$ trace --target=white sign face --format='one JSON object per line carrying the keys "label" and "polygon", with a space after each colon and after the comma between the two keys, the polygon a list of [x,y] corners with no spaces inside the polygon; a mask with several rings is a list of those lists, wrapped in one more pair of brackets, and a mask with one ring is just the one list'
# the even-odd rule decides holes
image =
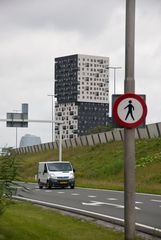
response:
{"label": "white sign face", "polygon": [[131,98],[125,98],[127,99],[123,99],[118,105],[117,112],[119,117],[122,121],[131,124],[129,123],[133,123],[139,121],[143,114],[143,108],[141,104],[137,99]]}

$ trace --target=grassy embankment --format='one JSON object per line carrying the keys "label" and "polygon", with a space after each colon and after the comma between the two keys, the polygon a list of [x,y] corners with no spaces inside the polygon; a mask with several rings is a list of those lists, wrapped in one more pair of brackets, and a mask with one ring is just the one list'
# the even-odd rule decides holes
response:
{"label": "grassy embankment", "polygon": [[[35,240],[42,239],[46,240],[57,239],[65,240],[72,239],[76,240],[78,239],[85,240],[106,239],[110,240],[121,239],[125,239],[122,233],[114,232],[103,227],[67,216],[63,216],[54,211],[48,210],[34,206],[29,203],[12,203],[0,218],[0,240],[21,240],[19,239],[28,240],[30,239]],[[123,142],[111,142],[111,143],[99,145],[91,147],[83,147],[67,149],[63,149],[63,160],[71,160],[76,170],[76,178],[77,186],[113,189],[123,189]],[[136,141],[136,181],[137,191],[156,193],[161,194],[161,138],[156,139],[150,139],[148,140]],[[35,154],[26,154],[21,156],[21,168],[19,180],[34,181],[34,177],[37,171],[37,163],[40,161],[47,161],[53,159],[58,159],[58,151],[54,150]]]}
{"label": "grassy embankment", "polygon": [[[73,165],[76,170],[76,185],[78,186],[99,188],[112,189],[123,190],[123,183],[124,179],[123,175],[124,161],[123,142],[110,142],[110,143],[99,145],[94,146],[80,147],[67,149],[63,149],[63,160],[67,160],[71,161]],[[161,138],[153,138],[155,139],[137,140],[136,143],[136,191],[141,192],[156,193],[161,194]],[[37,172],[37,164],[39,161],[58,160],[58,151],[56,150],[33,154],[25,154],[21,156],[22,167],[20,175],[21,175],[20,179],[27,181],[34,181],[34,177]]]}
{"label": "grassy embankment", "polygon": [[[48,240],[95,240],[99,239],[104,240],[123,240],[124,238],[123,233],[113,231],[102,226],[96,225],[95,223],[83,221],[72,217],[62,215],[54,211],[49,210],[38,207],[33,205],[29,203],[12,203],[0,218],[0,239],[3,240],[41,240],[39,239]],[[139,237],[135,239],[140,239]]]}

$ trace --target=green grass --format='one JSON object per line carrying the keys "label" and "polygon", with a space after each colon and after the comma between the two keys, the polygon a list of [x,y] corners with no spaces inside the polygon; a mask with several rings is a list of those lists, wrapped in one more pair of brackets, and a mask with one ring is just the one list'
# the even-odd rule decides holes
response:
{"label": "green grass", "polygon": [[[67,160],[71,161],[73,165],[76,170],[76,186],[99,188],[123,190],[124,186],[124,151],[123,142],[111,142],[110,143],[93,146],[89,146],[79,147],[75,148],[63,149],[63,160]],[[152,138],[154,139],[136,140],[136,191],[140,192],[155,193],[161,194],[161,138]],[[21,168],[20,175],[18,179],[28,181],[35,182],[35,176],[37,173],[37,166],[39,161],[58,160],[58,150],[51,150],[33,154],[25,154],[21,155]]]}
{"label": "green grass", "polygon": [[[41,239],[46,240],[52,239],[50,240],[58,239],[62,240],[66,239],[75,240],[79,239],[83,240],[107,239],[105,240],[124,239],[123,234],[114,232],[103,227],[67,216],[63,216],[53,211],[34,206],[28,203],[16,203],[9,205],[9,206],[0,218],[0,240],[26,240],[30,239],[35,240]],[[123,190],[124,186],[124,159],[123,142],[110,142],[110,143],[88,147],[80,147],[67,149],[63,149],[63,160],[70,160],[76,170],[76,186]],[[136,141],[136,190],[139,192],[143,192],[161,194],[161,138],[155,138],[146,140]],[[53,150],[32,154],[27,154],[21,155],[21,165],[18,178],[20,180],[35,182],[35,174],[37,174],[37,166],[39,161],[58,160],[58,150]]]}
{"label": "green grass", "polygon": [[[0,218],[0,240],[47,240],[99,240],[97,239],[106,240],[118,240],[124,239],[123,233],[113,231],[104,227],[91,222],[89,222],[60,214],[57,212],[45,209],[40,207],[34,206],[29,203],[12,203],[7,209],[4,214]],[[139,237],[135,239],[140,239]]]}
{"label": "green grass", "polygon": [[[124,157],[123,142],[111,142],[110,143],[93,146],[80,147],[67,149],[63,149],[63,160],[70,160],[76,170],[76,185],[78,186],[98,188],[112,189],[123,190],[124,186]],[[161,138],[150,139],[140,140],[136,141],[136,190],[139,192],[156,193],[161,194]],[[34,181],[35,174],[37,174],[37,164],[39,161],[58,160],[58,150],[53,150],[49,151],[32,154],[25,154],[21,156],[22,167],[21,168],[20,178],[19,179],[27,181]]]}

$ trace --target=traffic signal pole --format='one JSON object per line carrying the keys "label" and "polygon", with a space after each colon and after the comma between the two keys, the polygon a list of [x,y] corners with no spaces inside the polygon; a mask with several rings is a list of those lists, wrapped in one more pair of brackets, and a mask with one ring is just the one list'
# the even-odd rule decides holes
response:
{"label": "traffic signal pole", "polygon": [[65,123],[62,121],[46,120],[34,120],[24,119],[26,120],[20,119],[0,119],[0,122],[8,122],[8,121],[12,123],[11,126],[14,123],[18,124],[21,123],[31,122],[32,123],[53,123],[58,124],[59,128],[59,161],[62,161],[62,125]]}
{"label": "traffic signal pole", "polygon": [[[136,220],[135,213],[135,128],[124,128],[124,149],[125,155],[124,160],[125,158],[124,165],[124,200],[125,208],[124,212],[125,226],[125,240],[133,240],[135,237],[135,218]],[[135,0],[126,0],[126,26],[125,59],[125,82],[124,93],[135,93],[134,67],[134,53],[135,31]]]}

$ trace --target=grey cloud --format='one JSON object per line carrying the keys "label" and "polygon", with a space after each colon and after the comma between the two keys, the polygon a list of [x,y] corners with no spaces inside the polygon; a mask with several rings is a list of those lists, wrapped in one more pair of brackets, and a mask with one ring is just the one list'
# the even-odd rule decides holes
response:
{"label": "grey cloud", "polygon": [[96,35],[102,31],[110,22],[111,15],[115,13],[116,9],[120,8],[120,9],[124,8],[124,1],[122,0],[109,1],[103,0],[81,0],[83,1],[75,0],[50,0],[42,1],[38,0],[26,1],[15,0],[13,1],[6,1],[1,4],[0,16],[1,22],[1,26],[9,28],[12,32],[12,28],[31,28],[35,29],[38,28],[55,29],[59,31],[78,31],[84,34],[92,35]]}
{"label": "grey cloud", "polygon": [[[118,94],[123,92],[124,81],[125,25],[125,0],[20,0],[0,0],[0,27],[1,31],[0,46],[0,77],[1,81],[0,96],[1,97],[0,114],[3,118],[7,112],[17,108],[24,102],[29,102],[30,116],[31,119],[49,119],[51,116],[51,99],[46,96],[51,93],[51,89],[53,78],[53,58],[69,54],[78,53],[95,55],[110,56],[110,66],[122,66],[121,70],[117,71],[117,84],[116,88]],[[160,121],[160,117],[158,113],[161,109],[152,100],[157,98],[158,103],[160,100],[160,81],[161,77],[160,68],[161,59],[160,55],[161,43],[160,22],[161,0],[136,0],[136,63],[135,67],[136,71],[136,89],[139,93],[143,93],[147,94],[147,100],[150,105],[148,117],[148,122],[156,121]],[[38,127],[31,124],[29,129],[18,129],[18,135],[20,139],[23,131],[40,136],[44,136],[43,142],[50,141],[50,126],[42,125]],[[15,144],[15,129],[9,129],[1,124],[0,129],[1,135],[0,146],[7,142],[10,146]],[[111,69],[110,74],[110,90],[112,93],[113,85],[113,72]]]}

